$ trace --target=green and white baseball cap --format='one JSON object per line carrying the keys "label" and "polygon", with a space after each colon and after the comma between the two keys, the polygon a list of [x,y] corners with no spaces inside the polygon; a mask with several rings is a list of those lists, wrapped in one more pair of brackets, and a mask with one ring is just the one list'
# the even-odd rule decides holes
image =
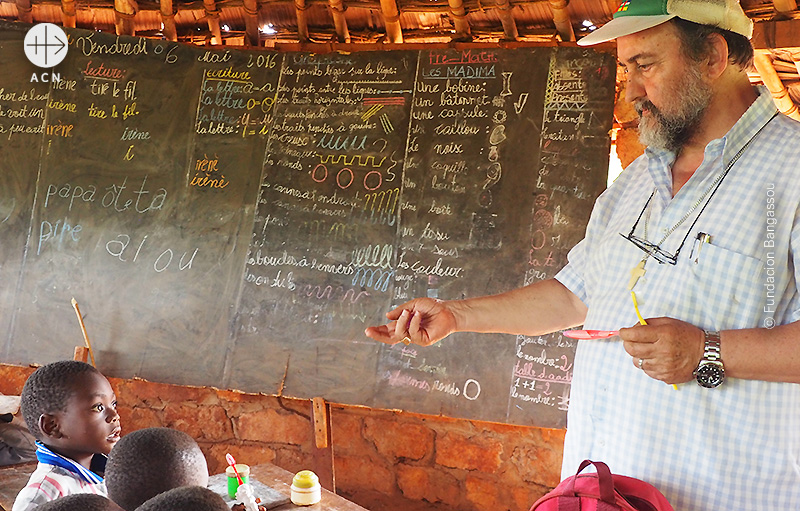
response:
{"label": "green and white baseball cap", "polygon": [[699,24],[715,26],[751,38],[753,30],[753,23],[744,12],[737,0],[622,0],[611,21],[578,41],[578,45],[585,46],[597,44],[635,33],[658,25],[676,17]]}

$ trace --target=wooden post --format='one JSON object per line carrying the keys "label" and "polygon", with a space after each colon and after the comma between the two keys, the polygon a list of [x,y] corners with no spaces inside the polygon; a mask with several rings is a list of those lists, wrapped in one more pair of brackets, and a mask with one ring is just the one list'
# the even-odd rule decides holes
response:
{"label": "wooden post", "polygon": [[552,10],[554,23],[562,41],[575,41],[575,36],[567,9],[568,0],[549,0]]}
{"label": "wooden post", "polygon": [[307,23],[305,11],[306,9],[305,0],[294,0],[297,21],[298,31],[298,37],[300,42],[306,42],[310,40],[309,36]]}
{"label": "wooden post", "polygon": [[471,30],[468,22],[466,18],[466,10],[464,7],[462,0],[447,0],[450,8],[450,15],[453,20],[456,34],[451,38],[456,41],[467,41],[472,39]]}
{"label": "wooden post", "polygon": [[62,19],[62,23],[64,27],[75,28],[76,26],[77,15],[76,14],[76,4],[75,0],[61,0]]}
{"label": "wooden post", "polygon": [[497,4],[498,14],[504,30],[504,40],[516,40],[518,37],[518,30],[511,11],[513,8],[508,0],[497,0]]}
{"label": "wooden post", "polygon": [[344,12],[346,9],[342,0],[329,0],[331,10],[338,42],[345,43],[350,43],[350,37]]}
{"label": "wooden post", "polygon": [[393,43],[403,43],[402,29],[399,20],[399,11],[395,0],[380,0],[382,14],[386,27],[386,33],[388,42]]}
{"label": "wooden post", "polygon": [[797,5],[796,0],[774,0],[773,5],[775,9],[778,13],[785,14],[791,13],[793,11],[797,10]]}
{"label": "wooden post", "polygon": [[212,44],[222,45],[222,39],[219,18],[220,11],[216,9],[216,4],[214,0],[204,0],[203,2],[206,14],[207,22],[209,29],[212,35]]}
{"label": "wooden post", "polygon": [[23,22],[28,23],[33,23],[32,10],[32,6],[30,0],[16,0],[16,4],[18,13],[18,19]]}
{"label": "wooden post", "polygon": [[138,3],[134,0],[114,0],[115,21],[116,35],[135,35],[135,28],[133,20],[138,10]]}
{"label": "wooden post", "polygon": [[335,492],[335,478],[333,454],[333,447],[331,441],[331,426],[329,410],[329,405],[320,397],[316,397],[312,399],[312,403],[314,434],[314,444],[312,448],[313,469],[319,478],[322,487],[332,492]]}
{"label": "wooden post", "polygon": [[75,346],[73,356],[73,360],[77,361],[88,362],[88,358],[89,352],[88,348],[85,346]]}
{"label": "wooden post", "polygon": [[769,90],[778,109],[783,113],[796,120],[800,120],[800,113],[797,105],[795,105],[788,92],[777,74],[769,56],[762,52],[756,50],[754,58],[754,64],[765,85]]}
{"label": "wooden post", "polygon": [[255,47],[260,46],[259,17],[259,9],[257,0],[244,0],[243,7],[245,14],[246,36],[250,46]]}
{"label": "wooden post", "polygon": [[177,31],[174,16],[172,0],[160,0],[160,12],[163,25],[164,25],[163,34],[168,41],[177,41]]}

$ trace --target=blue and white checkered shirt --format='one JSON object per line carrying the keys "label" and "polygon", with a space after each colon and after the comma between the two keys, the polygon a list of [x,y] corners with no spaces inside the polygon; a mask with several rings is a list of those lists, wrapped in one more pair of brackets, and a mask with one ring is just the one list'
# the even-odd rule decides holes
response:
{"label": "blue and white checkered shirt", "polygon": [[[800,320],[800,124],[782,115],[771,120],[776,109],[767,90],[759,87],[760,96],[725,137],[708,143],[703,163],[673,199],[670,168],[675,154],[647,149],[596,202],[585,237],[569,254],[569,264],[555,277],[588,305],[585,329],[615,330],[638,323],[628,287],[631,271],[645,254],[621,235],[629,233],[652,191],[647,238],[655,243],[683,217],[734,156],[767,122],[765,127],[732,168],[690,232],[676,265],[660,264],[651,257],[635,290],[643,317],[674,317],[710,331],[775,326]],[[650,378],[635,367],[617,336],[609,340],[580,342],[576,353],[562,475],[573,475],[582,459],[604,460],[613,472],[636,477],[656,485],[678,511],[800,511],[800,384],[730,379],[716,389],[702,388],[692,382],[673,387]],[[665,250],[674,254],[703,204],[660,245]],[[711,235],[710,243],[695,243],[699,232]],[[635,232],[642,238],[646,213]]]}

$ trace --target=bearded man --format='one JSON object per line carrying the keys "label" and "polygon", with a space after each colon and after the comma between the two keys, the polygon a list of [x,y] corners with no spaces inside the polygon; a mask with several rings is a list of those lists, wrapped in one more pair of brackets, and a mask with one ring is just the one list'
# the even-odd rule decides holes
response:
{"label": "bearded man", "polygon": [[767,89],[751,85],[746,72],[752,61],[752,24],[735,0],[624,0],[612,21],[578,42],[584,46],[616,39],[619,60],[627,72],[627,98],[640,114],[639,133],[647,148],[596,201],[584,239],[570,252],[568,265],[553,278],[496,295],[443,302],[420,297],[388,313],[388,324],[367,328],[366,335],[384,343],[413,342],[425,347],[457,331],[496,332],[535,336],[580,325],[593,330],[619,330],[618,337],[580,342],[576,351],[561,475],[573,475],[582,459],[604,460],[614,472],[648,481],[664,493],[677,511],[800,511],[800,213],[800,124],[777,112]]}

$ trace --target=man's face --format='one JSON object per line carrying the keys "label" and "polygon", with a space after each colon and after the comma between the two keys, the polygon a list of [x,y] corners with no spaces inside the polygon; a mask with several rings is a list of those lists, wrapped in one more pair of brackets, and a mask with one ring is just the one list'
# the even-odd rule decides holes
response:
{"label": "man's face", "polygon": [[676,29],[671,23],[664,23],[653,28],[618,39],[618,56],[628,73],[627,98],[633,105],[640,117],[639,124],[639,140],[647,146],[661,148],[676,152],[680,150],[696,133],[712,98],[712,88],[705,82],[700,64],[689,59],[683,53]]}

